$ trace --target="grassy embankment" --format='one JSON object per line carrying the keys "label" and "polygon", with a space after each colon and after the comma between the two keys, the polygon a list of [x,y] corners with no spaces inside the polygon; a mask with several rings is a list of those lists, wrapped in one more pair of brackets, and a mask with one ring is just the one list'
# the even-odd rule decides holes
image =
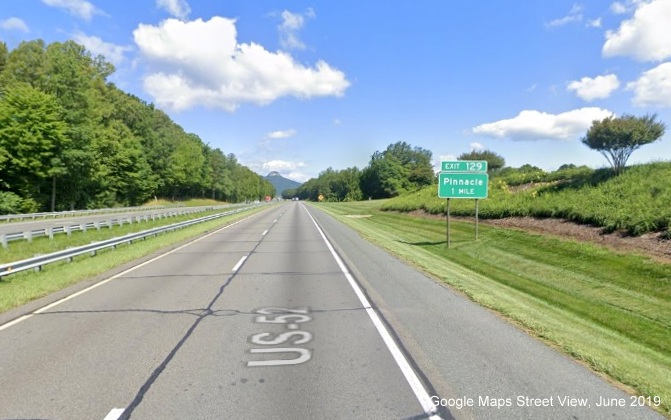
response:
{"label": "grassy embankment", "polygon": [[[389,208],[397,201],[408,202],[417,200],[405,198],[381,202],[323,204],[319,206],[354,228],[366,237],[422,270],[452,286],[480,304],[494,310],[555,347],[629,387],[639,395],[661,397],[663,406],[658,409],[671,417],[671,287],[671,265],[660,264],[640,256],[618,254],[599,246],[514,230],[485,226],[480,226],[480,241],[474,241],[474,223],[452,222],[452,246],[448,249],[445,243],[445,221],[380,211],[380,207]],[[373,216],[364,218],[345,217],[358,214],[368,214]]]}
{"label": "grassy embankment", "polygon": [[[563,218],[576,222],[603,227],[608,232],[621,230],[635,236],[648,232],[662,232],[666,238],[671,238],[671,161],[628,167],[621,176],[612,176],[611,170],[583,171],[579,170],[559,171],[548,174],[516,174],[506,177],[490,176],[489,199],[479,201],[479,213],[481,218],[521,217],[525,216]],[[390,200],[382,206],[383,210],[407,211],[422,210],[432,214],[445,213],[446,200],[437,198],[437,186],[432,186],[410,194]],[[451,214],[465,216],[474,215],[474,200],[451,200]],[[522,182],[530,182],[523,188],[514,185]]]}
{"label": "grassy embankment", "polygon": [[[87,279],[92,278],[104,272],[147,255],[178,242],[193,238],[209,231],[219,228],[267,208],[264,206],[164,234],[141,241],[101,252],[95,258],[85,255],[75,258],[73,263],[56,263],[45,266],[41,272],[30,271],[13,274],[0,280],[0,313]],[[53,252],[57,241],[60,248],[86,244],[92,241],[118,236],[134,231],[144,230],[157,226],[149,222],[129,225],[120,228],[104,229],[100,231],[89,230],[85,233],[79,232],[75,233],[69,238],[64,235],[55,236],[53,242],[46,238],[35,239],[28,250],[35,253],[37,249],[47,249],[43,252]],[[0,250],[0,256],[5,260],[5,254],[13,252],[12,248],[19,244],[11,243],[8,250]],[[159,221],[163,224],[175,223],[181,219],[173,218]],[[96,237],[100,234],[106,237]],[[11,257],[12,262],[17,260]],[[188,215],[184,219],[189,220]]]}

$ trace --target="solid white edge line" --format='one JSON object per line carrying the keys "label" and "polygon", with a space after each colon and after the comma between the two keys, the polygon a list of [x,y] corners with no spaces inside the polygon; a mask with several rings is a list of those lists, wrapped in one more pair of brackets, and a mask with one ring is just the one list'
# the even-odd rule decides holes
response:
{"label": "solid white edge line", "polygon": [[125,408],[113,408],[105,417],[103,420],[118,420],[118,418],[122,415],[125,410]]}
{"label": "solid white edge line", "polygon": [[215,234],[223,230],[242,222],[256,215],[257,214],[253,214],[214,231],[208,234],[195,239],[181,246],[121,272],[105,280],[99,282],[82,290],[45,306],[25,315],[1,325],[0,326],[0,331],[1,331],[28,319],[37,314],[39,314],[69,300],[74,298],[109,282],[126,274],[151,263],[192,244]]}
{"label": "solid white edge line", "polygon": [[406,379],[425,413],[433,420],[438,420],[442,418],[437,414],[437,408],[433,403],[428,393],[396,343],[393,339],[366,297],[329,241],[305,205],[302,205],[315,226],[333,257],[363,306],[377,330]]}
{"label": "solid white edge line", "polygon": [[232,270],[232,272],[237,272],[242,265],[244,263],[248,256],[244,256],[240,258],[240,259],[235,265]]}

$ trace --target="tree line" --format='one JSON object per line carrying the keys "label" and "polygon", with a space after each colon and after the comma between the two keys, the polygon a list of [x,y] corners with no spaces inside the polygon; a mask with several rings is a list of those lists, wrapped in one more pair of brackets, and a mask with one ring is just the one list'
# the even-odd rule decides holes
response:
{"label": "tree line", "polygon": [[195,134],[186,132],[165,113],[137,97],[121,90],[107,80],[115,68],[101,56],[94,57],[82,46],[72,41],[56,42],[46,45],[41,39],[22,43],[11,51],[0,41],[0,213],[7,213],[138,205],[154,197],[181,199],[200,197],[235,202],[258,199],[274,194],[274,188],[267,180],[239,163],[234,154],[226,154],[219,149],[211,147]]}
{"label": "tree line", "polygon": [[420,147],[414,147],[405,142],[401,141],[390,145],[383,151],[377,151],[372,155],[368,166],[361,170],[356,167],[340,170],[328,169],[320,173],[318,177],[309,180],[297,188],[285,190],[281,195],[287,199],[297,197],[303,200],[310,200],[317,201],[321,195],[323,201],[353,201],[370,198],[375,199],[392,197],[416,190],[433,183],[435,176],[431,162],[432,152]]}

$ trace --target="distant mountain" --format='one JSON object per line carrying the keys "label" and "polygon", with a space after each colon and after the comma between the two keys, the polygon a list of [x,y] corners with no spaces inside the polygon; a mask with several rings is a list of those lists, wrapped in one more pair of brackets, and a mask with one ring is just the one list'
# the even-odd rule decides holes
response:
{"label": "distant mountain", "polygon": [[296,188],[302,184],[300,183],[281,176],[279,172],[273,171],[268,174],[265,178],[275,187],[276,193],[277,196],[281,196],[282,192],[287,189]]}

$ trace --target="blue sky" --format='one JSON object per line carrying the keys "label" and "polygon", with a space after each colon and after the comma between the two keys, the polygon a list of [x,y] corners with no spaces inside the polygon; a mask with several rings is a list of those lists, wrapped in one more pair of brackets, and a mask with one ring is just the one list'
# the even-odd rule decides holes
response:
{"label": "blue sky", "polygon": [[[12,49],[22,41],[40,38],[48,42],[75,39],[95,54],[103,54],[118,69],[110,79],[121,88],[159,106],[187,131],[195,133],[212,146],[236,155],[242,163],[263,175],[274,170],[301,182],[328,168],[365,167],[372,153],[400,140],[431,150],[436,162],[482,147],[501,153],[510,167],[530,163],[552,171],[565,162],[603,167],[607,160],[578,141],[593,120],[610,115],[656,113],[661,121],[671,124],[671,0],[594,0],[580,2],[559,0],[468,1],[464,0],[381,1],[157,0],[4,0],[0,12],[0,37]],[[671,127],[662,139],[633,153],[630,163],[671,158]]]}

